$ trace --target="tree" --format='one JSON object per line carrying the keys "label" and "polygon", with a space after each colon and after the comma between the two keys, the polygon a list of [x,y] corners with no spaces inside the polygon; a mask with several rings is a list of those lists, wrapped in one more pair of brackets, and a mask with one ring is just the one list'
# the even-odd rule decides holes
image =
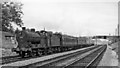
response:
{"label": "tree", "polygon": [[3,2],[2,5],[2,31],[13,31],[13,28],[12,23],[14,23],[18,26],[21,27],[23,25],[22,18],[23,13],[21,9],[22,9],[23,4],[15,2]]}

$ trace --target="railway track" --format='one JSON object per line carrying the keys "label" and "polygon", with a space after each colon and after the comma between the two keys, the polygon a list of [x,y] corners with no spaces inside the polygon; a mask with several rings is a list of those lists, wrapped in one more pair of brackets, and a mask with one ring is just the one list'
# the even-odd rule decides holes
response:
{"label": "railway track", "polygon": [[[79,61],[79,60],[81,60],[92,53],[96,53],[95,56],[98,52],[101,52],[99,50],[105,50],[105,46],[98,46],[98,47],[90,48],[90,49],[86,49],[86,50],[79,51],[75,53],[69,54],[67,55],[56,57],[57,58],[49,59],[49,60],[45,60],[45,61],[37,62],[38,63],[31,64],[26,66],[22,66],[24,68],[28,67],[31,68],[35,66],[39,66],[40,68],[44,68],[44,67],[56,67],[59,68],[59,67],[61,68],[62,67],[65,68],[70,66],[75,66],[73,64]],[[91,52],[88,52],[88,51],[91,51]],[[86,55],[83,54],[86,53]],[[97,52],[97,53],[96,52]]]}
{"label": "railway track", "polygon": [[[29,57],[23,58],[18,55],[16,56],[9,56],[0,58],[1,60],[2,58],[2,64],[1,62],[2,65],[5,64],[11,63],[19,61],[28,60],[33,58],[37,58],[37,56],[33,57]],[[38,57],[39,57],[39,56],[38,55]]]}
{"label": "railway track", "polygon": [[1,60],[2,58],[2,64],[1,62],[2,65],[5,64],[11,63],[19,61],[29,60],[30,59],[39,57],[40,56],[30,57],[23,58],[18,55],[16,56],[9,56],[0,58]]}
{"label": "railway track", "polygon": [[100,61],[100,60],[102,57],[106,49],[106,45],[105,47],[103,47],[99,49],[88,55],[81,59],[78,59],[63,67],[64,68],[75,67],[88,68],[94,68],[92,67],[96,68]]}
{"label": "railway track", "polygon": [[22,58],[19,56],[9,56],[11,57],[6,57],[2,58],[2,65],[5,64],[11,63],[24,60],[31,59],[29,58]]}
{"label": "railway track", "polygon": [[[38,57],[33,57],[21,58],[21,57],[17,55],[18,56],[12,56],[4,57],[0,58],[1,60],[2,58],[2,64],[1,62],[2,65],[5,64],[11,63],[19,61],[28,60],[33,58],[37,58]],[[95,47],[91,48],[90,48],[80,51],[82,52],[86,52],[84,51],[90,50],[94,48],[97,48]],[[44,54],[43,56],[45,56]]]}
{"label": "railway track", "polygon": [[16,59],[16,58],[20,58],[19,57],[17,54],[16,56],[12,56],[2,57],[0,59],[2,60],[1,64],[5,64],[10,62]]}

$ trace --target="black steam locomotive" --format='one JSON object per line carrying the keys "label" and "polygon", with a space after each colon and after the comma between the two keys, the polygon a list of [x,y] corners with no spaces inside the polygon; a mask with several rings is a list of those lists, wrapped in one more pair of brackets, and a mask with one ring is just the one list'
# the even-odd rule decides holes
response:
{"label": "black steam locomotive", "polygon": [[89,44],[91,43],[88,44],[88,39],[84,37],[84,38],[70,36],[66,35],[62,35],[61,33],[51,33],[53,32],[43,30],[39,31],[35,31],[35,29],[31,29],[30,31],[26,30],[25,26],[24,28],[23,26],[22,31],[16,31],[16,39],[18,43],[18,45],[16,49],[15,47],[12,51],[17,53],[22,57],[27,57],[25,56],[29,57],[38,56],[49,54],[55,53],[62,52],[70,50],[72,50],[85,47],[92,46],[93,44],[94,43]]}

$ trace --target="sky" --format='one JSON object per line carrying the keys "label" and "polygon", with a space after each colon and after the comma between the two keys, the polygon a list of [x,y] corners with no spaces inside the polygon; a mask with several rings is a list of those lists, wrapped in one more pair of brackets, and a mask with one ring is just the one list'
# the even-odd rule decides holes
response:
{"label": "sky", "polygon": [[118,22],[118,1],[120,0],[20,0],[24,5],[23,4],[23,9],[22,9],[24,13],[23,18],[23,22],[25,27],[30,28],[34,28],[37,30],[41,30],[45,28],[46,30],[56,32],[61,32],[64,34],[66,34],[76,36],[83,36],[104,35],[115,34],[115,30],[117,26]]}

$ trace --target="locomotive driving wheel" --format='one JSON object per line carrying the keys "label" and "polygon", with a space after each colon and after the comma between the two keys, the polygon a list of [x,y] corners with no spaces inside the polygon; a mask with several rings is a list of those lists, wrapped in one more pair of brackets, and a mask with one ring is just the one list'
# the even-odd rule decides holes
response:
{"label": "locomotive driving wheel", "polygon": [[19,55],[23,58],[25,57],[25,52],[24,51],[20,51]]}
{"label": "locomotive driving wheel", "polygon": [[39,48],[37,51],[37,56],[41,56],[42,54],[42,52]]}
{"label": "locomotive driving wheel", "polygon": [[35,57],[36,55],[35,51],[31,50],[29,51],[27,51],[27,56],[30,57]]}

